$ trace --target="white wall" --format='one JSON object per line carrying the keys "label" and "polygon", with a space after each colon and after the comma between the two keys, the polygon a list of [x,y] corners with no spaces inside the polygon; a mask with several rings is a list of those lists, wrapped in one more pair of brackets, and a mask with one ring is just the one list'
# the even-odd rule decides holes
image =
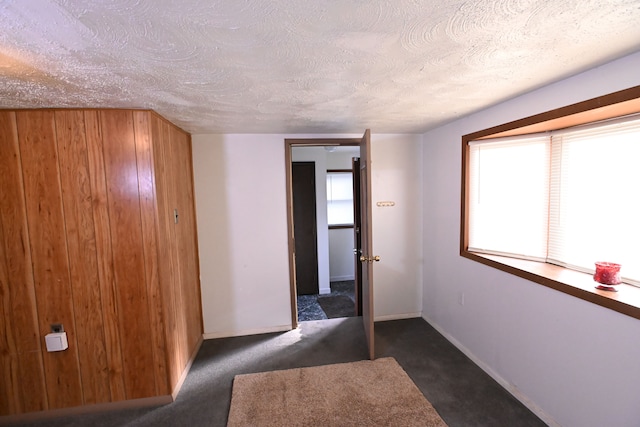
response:
{"label": "white wall", "polygon": [[201,289],[205,337],[238,335],[289,329],[291,325],[290,293],[286,220],[284,141],[282,137],[247,135],[194,135],[192,139],[197,222],[201,277]]}
{"label": "white wall", "polygon": [[359,147],[339,147],[336,151],[328,152],[327,157],[327,169],[352,169],[352,157],[359,157]]}
{"label": "white wall", "polygon": [[354,244],[354,232],[353,228],[345,228],[341,229],[329,229],[329,269],[331,281],[339,281],[354,280],[355,272],[355,256],[353,252]]}
{"label": "white wall", "polygon": [[[513,393],[524,401],[551,425],[574,426],[640,426],[640,368],[640,320],[635,319],[474,262],[459,256],[461,157],[461,139],[462,135],[640,84],[640,53],[638,53],[511,100],[424,134],[424,252],[425,256],[423,314],[426,319]],[[464,293],[464,305],[459,304]]]}
{"label": "white wall", "polygon": [[[291,325],[290,290],[287,240],[284,138],[316,138],[320,137],[353,138],[361,135],[237,135],[193,135],[194,174],[205,338],[229,336],[289,329]],[[373,181],[373,200],[396,200],[395,208],[374,208],[373,247],[384,260],[374,266],[375,281],[374,286],[375,318],[398,318],[419,315],[420,310],[422,247],[420,243],[421,231],[421,202],[420,135],[377,135],[372,133]]]}
{"label": "white wall", "polygon": [[[422,265],[423,259],[422,236],[422,150],[421,135],[378,135],[372,134],[372,191],[373,213],[373,254],[381,256],[381,261],[374,264],[374,314],[376,320],[387,320],[420,316],[421,311],[422,287],[415,284],[422,282]],[[382,201],[391,201],[396,204],[391,207],[379,207],[375,204]]]}

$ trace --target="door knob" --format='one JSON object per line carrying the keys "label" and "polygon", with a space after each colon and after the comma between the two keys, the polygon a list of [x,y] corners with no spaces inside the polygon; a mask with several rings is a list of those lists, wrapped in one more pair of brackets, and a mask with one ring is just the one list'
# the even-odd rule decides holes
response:
{"label": "door knob", "polygon": [[367,262],[368,260],[368,258],[363,255],[361,255],[359,259],[360,259],[361,262]]}
{"label": "door knob", "polygon": [[377,255],[373,257],[367,257],[363,255],[363,256],[360,257],[360,261],[363,262],[379,262],[380,260],[380,256]]}

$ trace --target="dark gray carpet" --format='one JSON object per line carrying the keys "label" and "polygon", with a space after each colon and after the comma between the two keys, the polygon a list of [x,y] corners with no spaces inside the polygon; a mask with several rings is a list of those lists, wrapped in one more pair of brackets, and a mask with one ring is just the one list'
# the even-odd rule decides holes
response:
{"label": "dark gray carpet", "polygon": [[[297,295],[298,317],[298,321],[301,322],[313,320],[321,320],[329,318],[319,303],[319,298],[323,298],[327,296],[334,296],[343,295],[348,297],[353,301],[355,301],[355,284],[353,280],[346,281],[335,281],[330,283],[331,294],[317,295]],[[344,313],[338,313],[332,318],[343,317],[355,316],[355,302],[354,307],[350,314]]]}
{"label": "dark gray carpet", "polygon": [[352,299],[345,295],[330,295],[328,296],[319,296],[317,300],[318,303],[329,319],[345,317],[350,317],[355,315],[355,305]]}
{"label": "dark gray carpet", "polygon": [[[238,374],[356,361],[368,358],[361,317],[302,322],[297,330],[281,333],[209,340],[204,342],[176,402],[162,407],[119,411],[46,420],[25,425],[42,427],[83,426],[111,427],[120,426],[225,426],[229,409],[233,377]],[[449,426],[545,426],[542,422],[421,318],[376,323],[376,352],[378,357],[394,357],[436,409]]]}

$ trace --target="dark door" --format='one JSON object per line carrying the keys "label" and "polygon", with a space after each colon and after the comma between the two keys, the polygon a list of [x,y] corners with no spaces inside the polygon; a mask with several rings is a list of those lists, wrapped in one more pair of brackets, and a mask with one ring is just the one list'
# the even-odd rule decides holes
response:
{"label": "dark door", "polygon": [[361,215],[360,178],[360,158],[352,158],[353,184],[354,218],[354,254],[355,260],[354,264],[355,268],[354,274],[355,282],[354,289],[354,294],[356,302],[355,308],[356,316],[362,316],[362,264],[359,259],[362,254],[361,231]]}
{"label": "dark door", "polygon": [[292,162],[292,189],[295,253],[296,289],[298,295],[319,294],[317,248],[316,194],[315,162]]}

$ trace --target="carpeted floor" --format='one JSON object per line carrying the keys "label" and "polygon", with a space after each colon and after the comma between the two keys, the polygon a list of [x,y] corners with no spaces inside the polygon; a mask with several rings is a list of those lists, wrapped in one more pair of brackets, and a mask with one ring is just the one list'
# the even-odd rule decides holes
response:
{"label": "carpeted floor", "polygon": [[[353,317],[318,321],[301,322],[299,328],[288,332],[207,340],[203,344],[175,402],[161,407],[122,410],[49,419],[21,425],[36,427],[148,427],[152,426],[193,427],[225,427],[228,417],[233,378],[239,374],[367,360],[368,354],[361,317]],[[458,350],[423,319],[409,319],[375,323],[376,353],[378,357],[394,357],[424,395],[450,427],[463,426],[492,427],[499,426],[542,427],[546,425]]]}
{"label": "carpeted floor", "polygon": [[333,297],[347,296],[352,302],[355,301],[354,288],[355,284],[353,280],[350,281],[342,281],[330,282],[331,293],[323,295],[300,295],[297,297],[298,313],[298,322],[304,321],[321,320],[330,318],[347,317],[351,317],[355,315],[355,302],[351,311],[347,304],[347,300],[343,298],[339,298],[339,307],[335,307],[336,304],[327,304],[331,313],[326,313],[319,301],[319,300],[330,296]]}
{"label": "carpeted floor", "polygon": [[319,295],[317,301],[321,308],[329,319],[333,318],[350,317],[355,316],[355,306],[354,301],[345,295],[327,295],[329,296]]}

